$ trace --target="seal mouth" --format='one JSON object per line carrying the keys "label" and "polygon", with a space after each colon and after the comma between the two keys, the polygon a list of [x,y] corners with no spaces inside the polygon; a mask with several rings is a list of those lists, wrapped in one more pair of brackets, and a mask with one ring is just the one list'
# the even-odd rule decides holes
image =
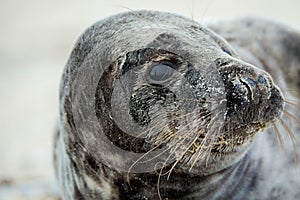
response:
{"label": "seal mouth", "polygon": [[[225,154],[233,152],[237,146],[241,146],[247,142],[248,141],[252,140],[257,132],[263,130],[266,126],[267,125],[263,122],[254,122],[249,124],[240,126],[241,127],[236,127],[235,129],[225,132],[221,132],[215,139],[212,144],[211,151],[211,153],[220,153]],[[189,152],[193,154],[194,153],[195,153],[203,143],[203,137],[199,137],[194,143]]]}

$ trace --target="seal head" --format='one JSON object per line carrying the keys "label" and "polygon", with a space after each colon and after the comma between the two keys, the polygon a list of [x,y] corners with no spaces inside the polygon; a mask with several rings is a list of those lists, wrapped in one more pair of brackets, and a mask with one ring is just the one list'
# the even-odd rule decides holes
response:
{"label": "seal head", "polygon": [[[153,171],[159,162],[165,163],[164,166],[173,163],[181,165],[180,169],[193,169],[198,174],[209,174],[223,169],[235,163],[242,158],[249,147],[255,133],[266,126],[280,115],[283,105],[283,99],[279,90],[268,73],[240,60],[231,47],[224,40],[208,29],[178,16],[174,16],[170,19],[164,15],[154,12],[150,12],[140,18],[137,12],[122,15],[107,19],[93,26],[82,36],[72,53],[64,78],[61,95],[63,114],[67,111],[68,115],[66,120],[72,136],[65,137],[67,145],[74,137],[80,139],[88,152],[99,162],[103,162],[117,170],[134,172]],[[151,160],[150,164],[140,166],[137,161],[146,153],[144,161]]]}
{"label": "seal head", "polygon": [[[263,129],[280,117],[284,103],[282,94],[267,72],[241,60],[227,42],[208,28],[176,15],[158,12],[141,11],[120,14],[96,23],[81,36],[72,53],[64,72],[60,95],[61,107],[61,147],[65,153],[65,157],[61,156],[61,167],[65,170],[72,171],[72,176],[61,178],[66,189],[73,180],[73,187],[67,190],[77,194],[90,194],[94,197],[117,198],[123,194],[129,198],[138,199],[145,193],[154,199],[158,198],[155,192],[158,186],[164,188],[164,196],[171,198],[173,194],[184,196],[185,192],[199,198],[196,191],[202,191],[206,194],[204,184],[186,188],[177,184],[188,176],[196,183],[207,181],[207,187],[211,185],[210,177],[222,174],[224,182],[228,176],[235,178],[247,169],[250,159],[246,159],[257,132]],[[165,172],[166,169],[169,174],[174,173],[174,180],[160,185],[156,183]],[[132,189],[128,182],[136,182]],[[249,183],[242,183],[248,185],[243,188],[247,191]],[[215,188],[219,188],[220,181]],[[222,197],[228,195],[223,193]]]}

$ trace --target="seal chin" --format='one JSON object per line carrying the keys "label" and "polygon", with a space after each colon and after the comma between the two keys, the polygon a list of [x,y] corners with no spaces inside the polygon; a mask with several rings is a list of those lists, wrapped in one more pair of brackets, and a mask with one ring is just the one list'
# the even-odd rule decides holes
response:
{"label": "seal chin", "polygon": [[191,174],[200,175],[204,176],[213,174],[229,168],[239,162],[247,153],[250,149],[252,145],[252,140],[247,140],[243,142],[243,145],[236,145],[231,149],[226,151],[225,149],[230,147],[229,143],[223,145],[224,149],[221,153],[220,150],[212,149],[212,150],[209,154],[209,156],[201,160],[201,159],[198,160],[191,164],[192,163],[185,163],[184,160],[180,162],[180,169],[185,172],[187,172]]}

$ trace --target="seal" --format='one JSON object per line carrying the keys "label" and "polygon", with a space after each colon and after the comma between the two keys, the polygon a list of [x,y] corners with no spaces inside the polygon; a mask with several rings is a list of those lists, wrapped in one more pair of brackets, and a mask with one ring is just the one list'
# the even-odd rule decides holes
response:
{"label": "seal", "polygon": [[[295,30],[279,23],[263,19],[245,18],[222,21],[207,22],[206,26],[175,14],[153,11],[135,11],[120,14],[101,20],[86,30],[77,42],[67,63],[62,79],[60,93],[60,121],[59,132],[55,140],[55,166],[64,199],[244,199],[300,199],[300,175],[298,163],[300,146],[296,139],[299,135],[299,106],[288,100],[293,98],[291,94],[283,93],[277,85],[296,89],[295,98],[299,97],[300,81],[300,34]],[[284,151],[279,148],[278,140]]]}

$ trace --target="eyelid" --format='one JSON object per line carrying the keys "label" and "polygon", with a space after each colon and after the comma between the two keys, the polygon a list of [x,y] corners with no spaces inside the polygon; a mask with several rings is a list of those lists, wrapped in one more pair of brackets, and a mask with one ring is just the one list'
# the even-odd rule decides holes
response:
{"label": "eyelid", "polygon": [[231,51],[227,48],[226,47],[222,47],[223,52],[224,52],[229,55],[232,56],[232,55]]}
{"label": "eyelid", "polygon": [[[146,79],[148,83],[154,85],[158,85],[163,83],[169,80],[172,76],[175,69],[173,64],[169,62],[164,61],[162,62],[158,62],[151,65],[146,71]],[[151,74],[152,70],[156,70],[153,68],[161,66],[165,68],[167,70],[169,71],[164,71],[161,76],[162,80],[156,80],[153,78],[151,78]]]}

